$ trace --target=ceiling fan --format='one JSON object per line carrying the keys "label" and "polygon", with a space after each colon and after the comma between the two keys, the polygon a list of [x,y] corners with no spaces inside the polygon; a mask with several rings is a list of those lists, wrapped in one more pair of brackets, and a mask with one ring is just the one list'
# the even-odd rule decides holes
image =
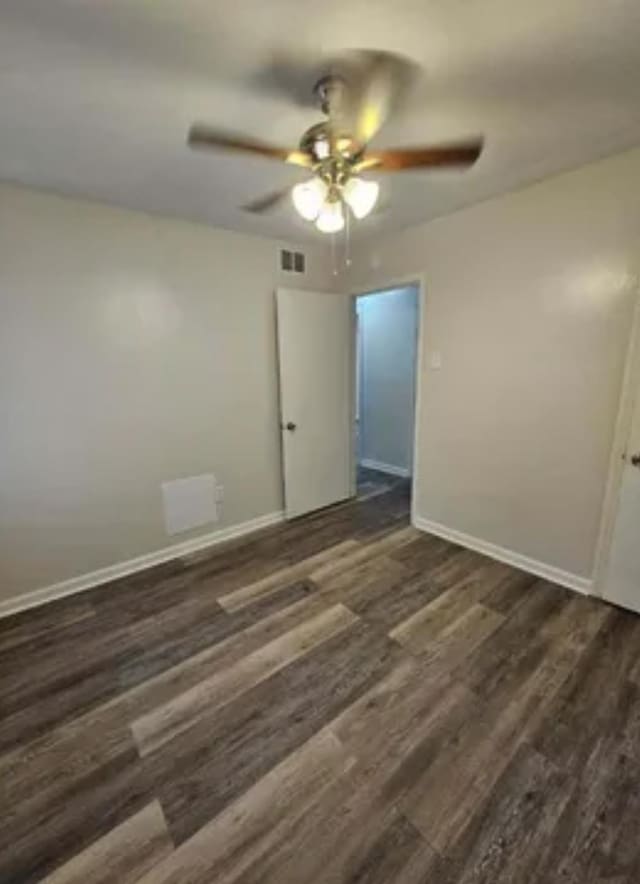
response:
{"label": "ceiling fan", "polygon": [[[305,181],[270,194],[245,206],[245,210],[261,213],[272,209],[291,193],[294,206],[303,219],[315,222],[317,228],[324,233],[336,233],[345,226],[345,210],[358,219],[364,218],[375,206],[379,191],[378,182],[360,176],[372,170],[393,171],[471,166],[480,156],[484,139],[479,138],[443,145],[380,150],[369,149],[369,144],[393,111],[400,106],[416,73],[416,66],[399,56],[388,52],[362,50],[346,54],[329,65],[329,70],[317,80],[312,94],[327,118],[308,129],[302,136],[298,148],[292,150],[221,131],[203,124],[192,125],[187,141],[192,148],[218,149],[256,154],[309,170],[313,175]],[[292,80],[297,72],[287,70],[286,75]]]}

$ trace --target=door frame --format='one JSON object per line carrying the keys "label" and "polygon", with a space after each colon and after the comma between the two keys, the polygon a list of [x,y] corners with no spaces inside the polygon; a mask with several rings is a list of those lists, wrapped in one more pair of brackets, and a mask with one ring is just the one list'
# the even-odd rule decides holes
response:
{"label": "door frame", "polygon": [[[414,287],[417,291],[417,328],[414,393],[414,421],[411,486],[411,524],[416,524],[417,477],[419,473],[420,452],[419,445],[419,430],[421,423],[423,380],[426,369],[426,344],[423,330],[426,313],[426,288],[424,273],[414,273],[409,275],[387,277],[378,282],[352,288],[349,294],[352,300],[354,317],[356,312],[356,299],[362,296],[374,294],[400,288]],[[357,455],[355,433],[355,380],[357,368],[357,348],[355,342],[355,322],[354,325],[354,348],[352,379],[353,390],[352,435],[352,471],[355,496],[356,488]]]}
{"label": "door frame", "polygon": [[[636,291],[631,330],[627,347],[620,395],[601,517],[595,553],[591,594],[598,597],[604,597],[606,579],[615,523],[618,511],[626,453],[636,401],[640,386],[640,286]],[[640,407],[640,398],[636,404]]]}

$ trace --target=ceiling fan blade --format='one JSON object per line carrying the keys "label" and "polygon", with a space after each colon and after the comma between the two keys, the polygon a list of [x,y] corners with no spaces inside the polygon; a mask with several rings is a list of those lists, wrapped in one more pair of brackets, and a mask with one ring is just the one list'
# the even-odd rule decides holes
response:
{"label": "ceiling fan blade", "polygon": [[376,134],[391,115],[399,110],[418,74],[418,66],[405,57],[390,52],[363,50],[348,52],[333,64],[332,71],[344,84],[344,89],[337,102],[337,108],[330,108],[330,116],[362,145],[367,144]]}
{"label": "ceiling fan blade", "polygon": [[308,154],[299,150],[292,150],[271,145],[239,135],[219,131],[202,124],[196,124],[189,130],[188,143],[191,148],[214,149],[250,153],[282,161],[290,164],[307,168],[312,167],[312,159]]}
{"label": "ceiling fan blade", "polygon": [[470,141],[438,146],[432,146],[375,151],[367,154],[355,167],[355,171],[364,171],[368,169],[375,169],[381,171],[398,171],[410,169],[458,167],[468,167],[474,164],[480,155],[483,147],[483,139],[475,139]]}
{"label": "ceiling fan blade", "polygon": [[256,214],[261,214],[269,211],[275,208],[285,199],[289,196],[292,187],[286,187],[270,193],[260,198],[254,200],[242,206],[242,210]]}

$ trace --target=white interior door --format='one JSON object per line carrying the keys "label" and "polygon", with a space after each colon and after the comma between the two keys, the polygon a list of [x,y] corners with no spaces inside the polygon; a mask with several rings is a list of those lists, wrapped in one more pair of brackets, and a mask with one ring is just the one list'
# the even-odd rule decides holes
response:
{"label": "white interior door", "polygon": [[611,547],[604,582],[604,597],[614,603],[640,612],[640,388],[636,398],[631,430],[626,449],[625,460]]}
{"label": "white interior door", "polygon": [[353,434],[353,302],[350,297],[329,293],[279,289],[277,293],[277,308],[281,414],[286,514],[290,518],[321,508],[351,496],[353,492],[352,446]]}

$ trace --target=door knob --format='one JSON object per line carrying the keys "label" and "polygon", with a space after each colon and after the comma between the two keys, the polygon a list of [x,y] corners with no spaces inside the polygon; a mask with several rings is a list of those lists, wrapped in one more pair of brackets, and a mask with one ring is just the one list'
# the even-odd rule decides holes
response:
{"label": "door knob", "polygon": [[291,432],[295,431],[297,426],[296,424],[290,421],[286,423],[285,428],[287,430]]}
{"label": "door knob", "polygon": [[640,453],[636,453],[631,456],[630,461],[632,465],[636,467],[640,467]]}

